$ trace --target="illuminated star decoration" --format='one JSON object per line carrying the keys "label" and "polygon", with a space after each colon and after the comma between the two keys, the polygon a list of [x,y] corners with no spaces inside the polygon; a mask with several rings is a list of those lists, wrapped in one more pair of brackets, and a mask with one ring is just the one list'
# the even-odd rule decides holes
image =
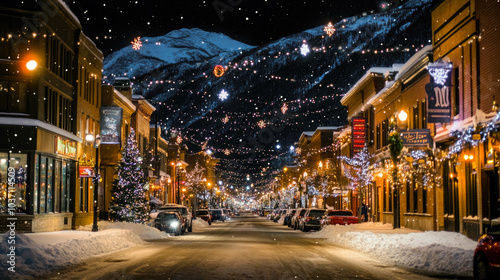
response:
{"label": "illuminated star decoration", "polygon": [[224,67],[220,65],[216,65],[214,68],[213,72],[216,77],[220,77],[224,75],[225,71]]}
{"label": "illuminated star decoration", "polygon": [[451,70],[451,68],[433,68],[429,67],[428,70],[430,75],[433,77],[436,84],[442,85],[444,86],[449,76],[448,75],[448,74]]}
{"label": "illuminated star decoration", "polygon": [[131,42],[132,44],[132,48],[135,50],[140,50],[140,49],[142,46],[141,37],[137,37]]}
{"label": "illuminated star decoration", "polygon": [[310,51],[309,47],[306,42],[306,40],[304,40],[302,45],[300,49],[300,51],[303,56],[306,56]]}
{"label": "illuminated star decoration", "polygon": [[225,155],[229,155],[231,153],[229,149],[225,149],[224,152]]}
{"label": "illuminated star decoration", "polygon": [[264,120],[260,120],[257,124],[261,129],[265,127],[266,127],[266,122]]}
{"label": "illuminated star decoration", "polygon": [[286,103],[284,103],[281,108],[282,115],[283,114],[285,114],[289,108],[288,107]]}
{"label": "illuminated star decoration", "polygon": [[334,33],[336,31],[332,23],[330,21],[327,26],[324,27],[324,30],[329,37],[331,37]]}
{"label": "illuminated star decoration", "polygon": [[226,100],[227,99],[229,95],[227,91],[223,89],[218,95],[219,99],[222,101]]}
{"label": "illuminated star decoration", "polygon": [[176,143],[179,144],[181,143],[183,139],[182,138],[179,134],[176,138]]}
{"label": "illuminated star decoration", "polygon": [[229,117],[227,114],[224,119],[221,121],[225,124],[229,121]]}

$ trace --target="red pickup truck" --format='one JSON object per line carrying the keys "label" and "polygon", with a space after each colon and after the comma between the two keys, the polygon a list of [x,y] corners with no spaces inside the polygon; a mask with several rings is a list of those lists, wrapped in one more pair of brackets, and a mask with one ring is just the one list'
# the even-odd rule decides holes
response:
{"label": "red pickup truck", "polygon": [[355,224],[359,223],[359,221],[358,217],[353,215],[352,211],[348,210],[328,210],[325,214],[325,216],[322,221],[322,226],[330,225],[334,225],[338,224],[343,225]]}

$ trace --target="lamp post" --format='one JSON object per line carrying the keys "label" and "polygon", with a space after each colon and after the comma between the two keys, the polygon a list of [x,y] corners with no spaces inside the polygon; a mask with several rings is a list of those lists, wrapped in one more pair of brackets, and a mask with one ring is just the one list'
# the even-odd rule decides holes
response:
{"label": "lamp post", "polygon": [[[393,163],[395,170],[392,174],[395,174],[394,182],[393,202],[394,200],[394,215],[393,228],[401,228],[400,218],[401,214],[400,207],[401,203],[400,202],[400,185],[397,180],[398,174],[397,175],[398,169],[398,164],[399,160],[397,159],[401,152],[402,146],[402,141],[399,137],[399,129],[397,124],[395,128],[398,132],[398,141],[401,141],[400,148],[398,147],[391,149],[391,156],[393,159]],[[403,109],[397,114],[397,118],[402,122],[406,122],[408,115]]]}
{"label": "lamp post", "polygon": [[[93,233],[98,231],[98,198],[98,186],[100,177],[99,174],[99,146],[101,142],[101,138],[98,134],[95,139],[91,139],[94,141],[95,154],[95,158],[94,181],[94,188],[93,195],[94,193],[93,206],[93,225],[92,229]],[[90,140],[91,136],[92,138],[94,137],[90,134],[86,136],[86,140]]]}
{"label": "lamp post", "polygon": [[177,175],[177,204],[180,204],[180,183],[179,185],[180,181],[180,163],[177,163],[176,167]]}

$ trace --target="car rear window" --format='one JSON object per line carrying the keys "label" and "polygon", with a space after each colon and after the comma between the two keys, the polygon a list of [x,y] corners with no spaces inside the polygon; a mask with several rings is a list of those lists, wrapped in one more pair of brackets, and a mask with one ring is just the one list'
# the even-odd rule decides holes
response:
{"label": "car rear window", "polygon": [[352,212],[350,211],[332,211],[328,213],[328,216],[353,216]]}
{"label": "car rear window", "polygon": [[300,211],[299,215],[302,216],[307,212],[307,209],[304,209]]}
{"label": "car rear window", "polygon": [[157,219],[161,220],[176,219],[177,219],[177,215],[172,213],[159,213],[157,217]]}
{"label": "car rear window", "polygon": [[323,216],[325,212],[324,210],[312,210],[309,212],[309,216],[315,216],[313,217]]}
{"label": "car rear window", "polygon": [[169,208],[165,207],[166,208],[161,207],[163,208],[160,208],[160,210],[167,211],[177,211],[183,215],[187,215],[187,211],[186,208],[180,207],[173,207]]}
{"label": "car rear window", "polygon": [[196,215],[207,215],[208,213],[208,211],[196,211]]}

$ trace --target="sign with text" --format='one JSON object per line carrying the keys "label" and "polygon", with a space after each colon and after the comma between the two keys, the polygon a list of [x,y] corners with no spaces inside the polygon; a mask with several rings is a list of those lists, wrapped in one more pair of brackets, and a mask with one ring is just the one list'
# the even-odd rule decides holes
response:
{"label": "sign with text", "polygon": [[412,147],[419,146],[430,146],[431,144],[430,130],[428,129],[415,129],[411,130],[401,131],[401,137],[403,142],[403,146],[408,146]]}
{"label": "sign with text", "polygon": [[90,166],[79,166],[79,171],[78,173],[80,178],[82,178],[95,177],[94,168]]}
{"label": "sign with text", "polygon": [[121,133],[122,117],[123,109],[120,107],[101,107],[100,126],[101,144],[121,144]]}
{"label": "sign with text", "polygon": [[366,145],[366,120],[361,118],[353,118],[352,121],[352,132],[353,148],[353,152],[356,153],[360,152]]}
{"label": "sign with text", "polygon": [[430,63],[427,68],[431,78],[431,82],[426,85],[425,88],[427,96],[427,123],[449,123],[451,119],[451,84],[453,68],[452,64],[442,62]]}
{"label": "sign with text", "polygon": [[58,136],[55,136],[55,153],[67,156],[71,156],[72,157],[76,156],[76,142],[68,140],[66,140]]}

